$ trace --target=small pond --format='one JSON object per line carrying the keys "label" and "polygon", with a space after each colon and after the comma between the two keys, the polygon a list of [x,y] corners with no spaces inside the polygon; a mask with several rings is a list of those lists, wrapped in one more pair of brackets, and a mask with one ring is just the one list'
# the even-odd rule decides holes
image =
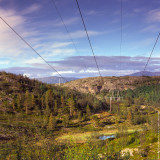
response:
{"label": "small pond", "polygon": [[116,135],[110,135],[106,136],[102,135],[104,136],[100,136],[99,139],[104,140],[108,139],[112,139],[116,138]]}

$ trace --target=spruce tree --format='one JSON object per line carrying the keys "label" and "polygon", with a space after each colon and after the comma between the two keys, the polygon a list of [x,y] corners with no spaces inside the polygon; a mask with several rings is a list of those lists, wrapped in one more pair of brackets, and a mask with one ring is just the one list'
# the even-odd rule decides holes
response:
{"label": "spruce tree", "polygon": [[87,104],[86,108],[86,112],[87,116],[90,116],[91,114],[91,110],[89,105]]}
{"label": "spruce tree", "polygon": [[51,112],[49,119],[48,128],[50,130],[54,129],[53,128],[53,116]]}
{"label": "spruce tree", "polygon": [[30,106],[29,95],[29,91],[27,90],[25,94],[25,100],[24,104],[25,108],[25,113],[28,114],[29,104]]}
{"label": "spruce tree", "polygon": [[67,100],[67,104],[70,110],[70,116],[72,117],[75,111],[75,103],[73,99],[73,98],[74,97],[70,98]]}

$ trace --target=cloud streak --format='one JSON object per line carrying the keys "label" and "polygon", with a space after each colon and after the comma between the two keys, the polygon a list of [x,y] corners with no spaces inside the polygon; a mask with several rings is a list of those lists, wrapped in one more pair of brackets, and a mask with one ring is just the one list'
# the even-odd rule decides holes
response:
{"label": "cloud streak", "polygon": [[[143,70],[146,63],[148,59],[148,57],[139,57],[121,56],[123,57],[117,56],[96,56],[100,69],[101,72],[103,76],[122,76],[128,74],[129,74]],[[79,78],[92,76],[99,76],[94,60],[92,56],[72,56],[60,61],[47,61],[63,76],[70,77],[79,77]],[[32,61],[32,67],[15,67],[3,69],[4,70],[8,72],[10,72],[18,74],[23,74],[30,75],[31,78],[36,77],[41,77],[58,76],[50,67],[43,63],[39,63],[34,61]],[[147,72],[148,71],[156,72],[159,71],[160,65],[160,57],[155,57],[150,59],[150,62],[147,68]],[[86,64],[87,68],[82,64]]]}
{"label": "cloud streak", "polygon": [[160,9],[154,9],[150,11],[149,10],[147,17],[147,21],[151,23],[156,22],[160,22]]}
{"label": "cloud streak", "polygon": [[41,9],[41,5],[38,4],[34,4],[32,5],[24,10],[23,10],[22,14],[26,15],[24,14],[30,14],[35,12]]}
{"label": "cloud streak", "polygon": [[[101,70],[129,70],[143,70],[148,58],[149,57],[139,57],[121,56],[96,56],[98,64],[99,64]],[[73,56],[75,57],[70,57],[60,61],[50,61],[50,63],[58,64],[56,65],[59,66],[63,66],[64,70],[66,70],[66,68],[71,69],[77,71],[81,71],[82,69],[82,62],[86,64],[87,68],[90,70],[96,70],[96,66],[93,57],[89,56]],[[160,67],[160,58],[156,57],[157,58],[151,58],[150,63],[149,69],[153,70],[153,71],[159,67]]]}

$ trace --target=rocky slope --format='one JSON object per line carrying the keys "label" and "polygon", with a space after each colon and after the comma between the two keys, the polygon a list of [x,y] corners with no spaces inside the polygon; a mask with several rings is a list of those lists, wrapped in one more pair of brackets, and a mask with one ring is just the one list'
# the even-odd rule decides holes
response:
{"label": "rocky slope", "polygon": [[100,77],[95,77],[80,79],[66,83],[61,86],[66,87],[68,87],[75,90],[85,93],[90,93],[95,94],[105,90],[109,91],[112,90],[126,90],[130,88],[130,89],[134,89],[139,86],[145,85],[149,85],[155,83],[153,84],[157,83],[156,84],[160,83],[160,77],[156,76],[157,77],[138,77],[132,76],[134,77],[128,76],[124,76],[126,77],[103,77],[103,83],[101,83],[101,81]]}

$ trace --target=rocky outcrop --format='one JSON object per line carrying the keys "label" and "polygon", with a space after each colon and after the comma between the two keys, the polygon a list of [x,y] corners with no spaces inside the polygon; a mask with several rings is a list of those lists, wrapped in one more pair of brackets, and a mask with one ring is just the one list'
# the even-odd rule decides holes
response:
{"label": "rocky outcrop", "polygon": [[66,87],[68,87],[75,90],[85,93],[90,93],[94,94],[99,93],[103,91],[107,91],[109,92],[113,90],[126,90],[130,88],[131,89],[135,89],[137,86],[142,85],[145,83],[154,83],[152,82],[156,80],[156,83],[159,83],[160,81],[160,77],[131,77],[127,76],[125,77],[103,77],[103,83],[101,82],[101,78],[99,77],[95,77],[80,79],[66,83],[61,86]]}

